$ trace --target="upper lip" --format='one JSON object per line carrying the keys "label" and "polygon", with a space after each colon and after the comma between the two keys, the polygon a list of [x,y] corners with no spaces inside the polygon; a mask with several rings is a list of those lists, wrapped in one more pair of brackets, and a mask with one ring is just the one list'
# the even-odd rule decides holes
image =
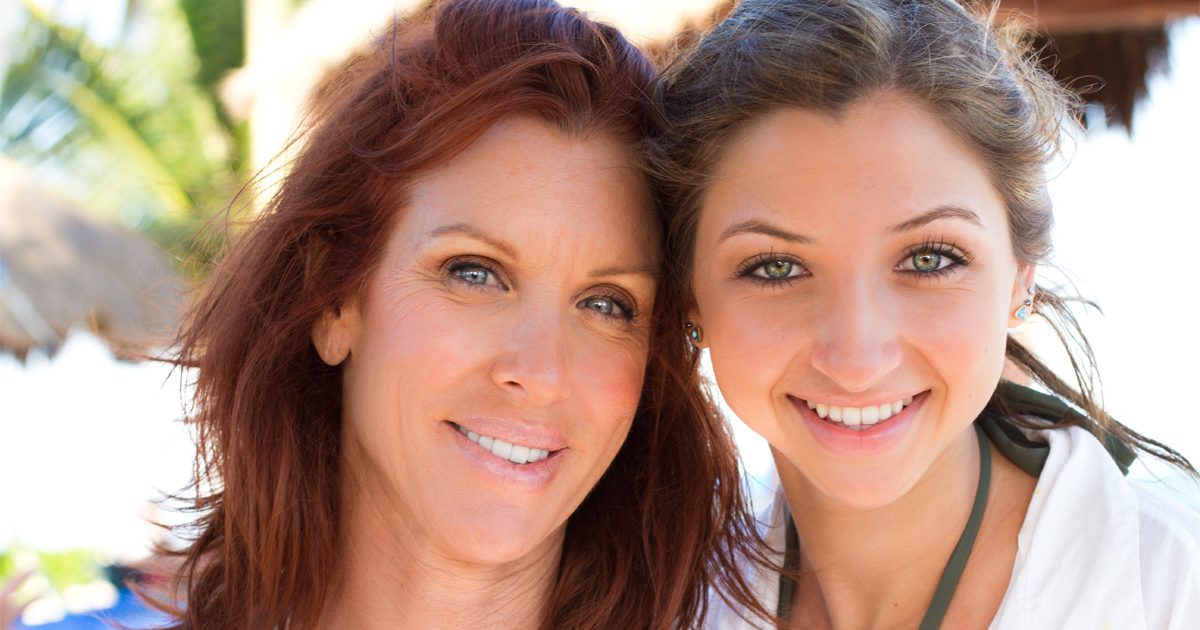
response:
{"label": "upper lip", "polygon": [[519,419],[509,419],[494,417],[478,416],[447,421],[469,431],[499,439],[511,443],[553,452],[567,447],[566,439],[558,429],[546,424]]}
{"label": "upper lip", "polygon": [[804,402],[810,402],[832,406],[858,408],[877,406],[890,403],[910,397],[915,398],[927,390],[920,391],[900,394],[893,394],[881,396],[872,394],[871,398],[851,401],[842,395],[804,397],[788,394],[789,398]]}

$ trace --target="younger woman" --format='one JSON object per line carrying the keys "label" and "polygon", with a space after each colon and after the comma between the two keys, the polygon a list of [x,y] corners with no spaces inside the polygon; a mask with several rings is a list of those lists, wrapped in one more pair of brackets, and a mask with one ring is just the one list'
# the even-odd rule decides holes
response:
{"label": "younger woman", "polygon": [[[1036,313],[1076,333],[1060,296],[1034,283],[1036,267],[1050,252],[1051,209],[1043,171],[1056,146],[1070,98],[1024,54],[1015,38],[949,0],[747,0],[665,71],[657,86],[662,128],[652,142],[669,217],[668,254],[694,299],[687,334],[695,346],[709,349],[719,389],[733,410],[771,444],[783,489],[765,535],[786,570],[757,573],[762,602],[793,628],[1184,628],[1200,619],[1200,517],[1129,482],[1122,475],[1136,449],[1190,469],[1183,457],[1108,418],[1089,390],[1069,387],[1008,333]],[[1000,380],[1006,365],[1056,395],[1051,397]],[[712,622],[721,627],[766,622],[738,610],[723,610]]]}

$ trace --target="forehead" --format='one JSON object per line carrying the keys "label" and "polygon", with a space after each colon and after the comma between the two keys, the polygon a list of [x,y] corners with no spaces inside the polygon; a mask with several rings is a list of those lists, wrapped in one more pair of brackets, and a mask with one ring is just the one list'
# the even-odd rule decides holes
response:
{"label": "forehead", "polygon": [[651,200],[645,177],[635,165],[631,146],[609,134],[598,133],[580,136],[566,133],[550,123],[527,117],[513,117],[497,123],[457,156],[422,176],[409,187],[408,199],[398,223],[401,231],[419,234],[448,223],[465,223],[500,238],[542,242],[551,235],[587,235],[599,240],[622,239],[628,254],[643,253],[649,257],[657,256],[658,238],[653,226]]}
{"label": "forehead", "polygon": [[901,94],[881,93],[859,98],[835,117],[814,111],[792,108],[777,110],[751,123],[728,147],[714,170],[714,177],[702,205],[701,224],[738,222],[767,212],[801,216],[816,227],[825,222],[863,226],[894,225],[937,206],[969,207],[981,216],[984,227],[1008,232],[1003,200],[993,184],[987,168],[971,146],[960,138],[931,111]]}

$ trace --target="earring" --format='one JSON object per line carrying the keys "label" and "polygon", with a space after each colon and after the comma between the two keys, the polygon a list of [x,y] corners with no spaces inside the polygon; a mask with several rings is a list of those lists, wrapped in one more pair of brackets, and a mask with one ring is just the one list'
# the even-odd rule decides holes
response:
{"label": "earring", "polygon": [[1020,307],[1014,312],[1014,316],[1021,321],[1026,321],[1031,312],[1035,295],[1035,290],[1031,287],[1027,289],[1028,296],[1029,295]]}
{"label": "earring", "polygon": [[685,325],[685,330],[686,334],[693,346],[699,347],[703,340],[703,334],[700,327],[691,322],[687,322]]}

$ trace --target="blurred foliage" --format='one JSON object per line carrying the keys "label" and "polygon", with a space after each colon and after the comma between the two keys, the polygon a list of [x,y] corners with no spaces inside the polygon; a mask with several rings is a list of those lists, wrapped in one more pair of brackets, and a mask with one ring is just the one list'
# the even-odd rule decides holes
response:
{"label": "blurred foliage", "polygon": [[0,70],[0,151],[31,166],[51,188],[79,201],[87,208],[144,233],[177,256],[186,275],[196,277],[220,247],[213,230],[203,238],[195,236],[214,214],[224,208],[239,181],[245,181],[245,135],[222,110],[215,89],[223,74],[242,64],[242,0],[131,0],[125,4],[125,17],[117,41],[104,45],[92,39],[84,29],[66,23],[31,0],[23,0],[21,32],[8,51],[10,63]]}
{"label": "blurred foliage", "polygon": [[184,13],[191,32],[195,50],[200,65],[195,80],[200,84],[212,88],[231,70],[241,67],[244,61],[244,21],[243,0],[180,0],[179,4]]}
{"label": "blurred foliage", "polygon": [[0,550],[0,582],[19,572],[14,559],[14,553],[12,549]]}
{"label": "blurred foliage", "polygon": [[[35,568],[37,573],[45,577],[54,591],[61,593],[71,586],[89,584],[100,579],[106,579],[100,563],[93,551],[79,549],[51,552],[29,550],[15,545],[0,552],[0,582],[28,568]],[[21,562],[17,563],[20,555]]]}

